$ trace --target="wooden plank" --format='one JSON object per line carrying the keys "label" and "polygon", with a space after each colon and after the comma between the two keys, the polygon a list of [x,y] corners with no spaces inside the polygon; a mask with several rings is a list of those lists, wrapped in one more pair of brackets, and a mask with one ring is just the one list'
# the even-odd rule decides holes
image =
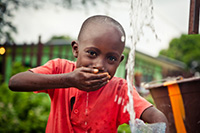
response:
{"label": "wooden plank", "polygon": [[50,61],[53,57],[53,53],[54,45],[50,45],[49,48],[50,46],[49,55],[49,59]]}
{"label": "wooden plank", "polygon": [[43,53],[43,44],[41,42],[41,37],[40,35],[38,44],[38,48],[37,51],[38,49],[37,58],[37,66],[40,66],[41,64],[42,57]]}
{"label": "wooden plank", "polygon": [[25,61],[27,49],[26,45],[27,47],[27,44],[25,42],[23,46],[22,57],[22,64],[25,65]]}
{"label": "wooden plank", "polygon": [[33,57],[35,52],[35,48],[34,43],[31,43],[30,49],[31,47],[30,52],[30,67],[33,67]]}
{"label": "wooden plank", "polygon": [[11,45],[12,53],[12,62],[16,61],[15,60],[16,54],[16,44],[14,42],[12,46]]}
{"label": "wooden plank", "polygon": [[199,18],[200,4],[200,0],[190,0],[190,8],[189,21],[189,25],[188,34],[198,34],[199,32]]}
{"label": "wooden plank", "polygon": [[[3,54],[2,64],[2,68],[1,72],[3,77],[2,76],[3,80],[4,81],[5,81],[6,75],[6,59],[7,51]],[[5,49],[6,51],[7,49],[7,47],[8,43],[6,41],[3,46]]]}

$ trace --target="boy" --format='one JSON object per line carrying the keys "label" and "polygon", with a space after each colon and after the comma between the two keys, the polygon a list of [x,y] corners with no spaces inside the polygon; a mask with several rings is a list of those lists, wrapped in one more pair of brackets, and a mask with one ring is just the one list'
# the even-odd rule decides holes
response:
{"label": "boy", "polygon": [[[129,123],[130,117],[127,111],[128,98],[127,93],[127,84],[125,80],[121,78],[113,77],[118,66],[124,57],[122,54],[125,44],[125,33],[121,25],[113,19],[107,16],[96,15],[89,18],[84,22],[78,36],[78,41],[73,41],[72,44],[73,54],[77,59],[76,63],[62,59],[55,59],[48,62],[43,66],[31,69],[29,71],[20,73],[12,77],[9,82],[9,88],[14,91],[31,91],[48,93],[51,99],[51,109],[46,129],[47,133],[59,132],[60,133],[75,132],[79,133],[84,132],[97,132],[108,133],[117,132],[118,125],[125,123]],[[134,107],[136,114],[136,118],[140,118],[146,122],[152,123],[159,122],[163,122],[167,123],[166,117],[148,102],[139,96],[134,88],[133,96],[134,100]]]}

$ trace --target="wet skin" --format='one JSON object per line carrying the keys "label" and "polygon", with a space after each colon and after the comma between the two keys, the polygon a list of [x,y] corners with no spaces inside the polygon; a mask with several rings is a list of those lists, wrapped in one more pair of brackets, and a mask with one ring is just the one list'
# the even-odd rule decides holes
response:
{"label": "wet skin", "polygon": [[[123,59],[124,57],[122,54],[124,47],[124,42],[121,42],[121,37],[122,35],[120,31],[115,27],[111,25],[105,24],[96,24],[92,26],[91,26],[85,31],[84,35],[80,40],[76,42],[72,42],[73,53],[74,55],[77,59],[77,69],[72,73],[76,73],[76,82],[80,83],[74,86],[78,88],[87,91],[93,91],[98,89],[108,83],[108,82],[114,75],[118,66]],[[103,28],[101,27],[104,26]]]}

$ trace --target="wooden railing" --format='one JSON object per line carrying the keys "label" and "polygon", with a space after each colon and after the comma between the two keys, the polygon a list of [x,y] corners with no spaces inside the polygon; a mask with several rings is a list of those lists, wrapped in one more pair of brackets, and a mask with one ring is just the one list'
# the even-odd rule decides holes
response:
{"label": "wooden railing", "polygon": [[66,44],[60,45],[50,44],[46,45],[41,42],[39,37],[39,39],[38,43],[33,44],[35,43],[28,44],[26,43],[22,44],[10,43],[6,42],[2,45],[0,45],[0,47],[1,47],[5,48],[6,52],[2,55],[0,55],[0,66],[1,64],[0,70],[0,74],[4,75],[3,76],[4,81],[9,75],[8,69],[11,70],[12,64],[17,61],[22,63],[22,64],[26,66],[33,67],[39,66],[43,64],[49,60],[55,58],[63,58],[71,60],[75,60],[75,59],[72,54],[71,47],[66,41]]}

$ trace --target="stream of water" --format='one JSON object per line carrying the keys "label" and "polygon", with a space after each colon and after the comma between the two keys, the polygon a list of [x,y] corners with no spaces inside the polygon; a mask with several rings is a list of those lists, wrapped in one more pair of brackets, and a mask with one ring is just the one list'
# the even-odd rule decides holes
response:
{"label": "stream of water", "polygon": [[126,64],[127,73],[127,77],[126,77],[128,84],[128,92],[129,100],[128,109],[130,116],[130,122],[131,132],[134,133],[165,133],[166,126],[165,123],[145,124],[142,120],[138,119],[135,119],[135,112],[133,107],[134,103],[132,94],[133,88],[133,84],[134,78],[133,80],[134,75],[135,55],[135,51],[137,43],[142,39],[145,33],[144,32],[145,28],[147,28],[151,30],[152,34],[154,34],[156,39],[158,39],[153,23],[153,4],[152,0],[130,0],[130,6],[131,4],[130,11],[130,26],[132,34],[131,37],[131,43],[129,56],[127,66]]}

